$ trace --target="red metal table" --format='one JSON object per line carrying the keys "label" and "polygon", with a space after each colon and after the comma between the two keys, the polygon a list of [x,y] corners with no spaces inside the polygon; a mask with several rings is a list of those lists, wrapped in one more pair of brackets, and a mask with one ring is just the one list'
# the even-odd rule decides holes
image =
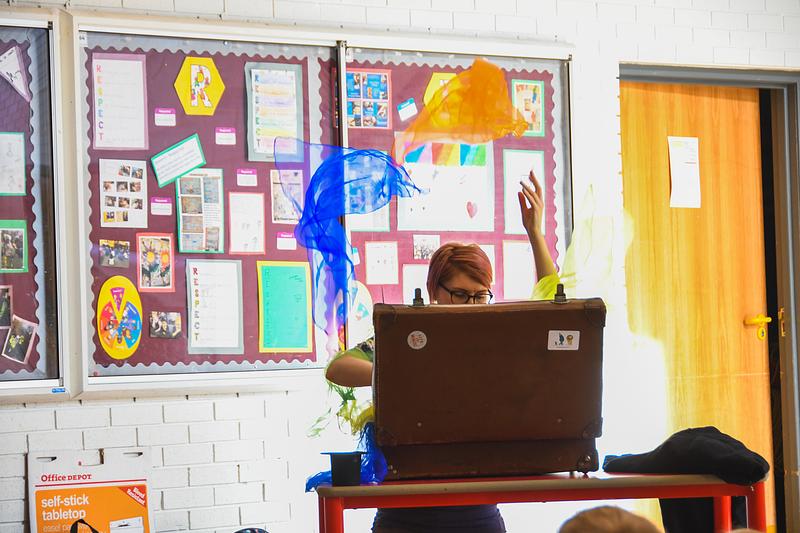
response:
{"label": "red metal table", "polygon": [[713,475],[668,475],[602,474],[572,477],[568,473],[552,475],[521,478],[507,478],[410,481],[348,487],[333,487],[325,484],[318,487],[320,533],[344,533],[343,515],[344,509],[371,508],[421,507],[507,503],[625,499],[714,497],[715,532],[731,531],[731,496],[745,496],[747,500],[748,527],[766,532],[765,490],[763,481],[750,486],[728,484]]}

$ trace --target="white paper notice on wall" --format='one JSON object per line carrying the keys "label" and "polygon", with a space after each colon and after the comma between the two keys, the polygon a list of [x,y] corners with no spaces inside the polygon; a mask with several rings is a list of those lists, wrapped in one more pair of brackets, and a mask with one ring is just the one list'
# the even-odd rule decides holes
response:
{"label": "white paper notice on wall", "polygon": [[677,208],[701,208],[701,194],[699,160],[699,139],[695,137],[678,137],[668,136],[671,184],[670,207]]}

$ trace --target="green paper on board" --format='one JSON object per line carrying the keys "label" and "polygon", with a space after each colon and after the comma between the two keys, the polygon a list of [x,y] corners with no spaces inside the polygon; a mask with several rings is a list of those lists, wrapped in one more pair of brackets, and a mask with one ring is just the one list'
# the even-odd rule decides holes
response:
{"label": "green paper on board", "polygon": [[259,352],[283,353],[287,352],[302,353],[312,351],[312,329],[310,267],[308,263],[299,262],[258,261],[259,323]]}

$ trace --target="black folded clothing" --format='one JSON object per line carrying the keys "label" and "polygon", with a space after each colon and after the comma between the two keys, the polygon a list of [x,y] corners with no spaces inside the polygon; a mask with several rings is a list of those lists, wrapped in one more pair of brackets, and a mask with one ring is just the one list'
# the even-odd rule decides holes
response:
{"label": "black folded clothing", "polygon": [[[682,430],[669,437],[662,445],[647,453],[617,456],[606,456],[603,466],[604,471],[611,473],[710,474],[718,477],[728,483],[749,485],[764,479],[769,471],[769,465],[763,457],[747,448],[739,441],[711,426]],[[713,530],[713,503],[711,498],[690,499],[660,499],[663,522],[667,533],[706,533]],[[732,510],[734,527],[745,527],[746,517],[744,498],[733,498]]]}
{"label": "black folded clothing", "polygon": [[606,472],[629,473],[645,473],[708,474],[714,475],[729,483],[748,485],[762,480],[769,471],[769,465],[763,457],[747,448],[739,441],[712,426],[682,430],[669,437],[662,445],[647,453],[618,456],[606,456],[603,467]]}

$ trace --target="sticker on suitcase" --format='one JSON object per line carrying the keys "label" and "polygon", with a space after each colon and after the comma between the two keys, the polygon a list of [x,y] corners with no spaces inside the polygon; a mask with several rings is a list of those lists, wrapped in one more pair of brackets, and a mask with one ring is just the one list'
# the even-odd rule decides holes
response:
{"label": "sticker on suitcase", "polygon": [[426,346],[427,342],[427,337],[425,333],[419,330],[415,330],[410,333],[407,338],[407,342],[410,347],[415,350],[421,350]]}
{"label": "sticker on suitcase", "polygon": [[550,330],[548,333],[548,351],[573,350],[578,350],[580,342],[580,331],[564,330]]}

